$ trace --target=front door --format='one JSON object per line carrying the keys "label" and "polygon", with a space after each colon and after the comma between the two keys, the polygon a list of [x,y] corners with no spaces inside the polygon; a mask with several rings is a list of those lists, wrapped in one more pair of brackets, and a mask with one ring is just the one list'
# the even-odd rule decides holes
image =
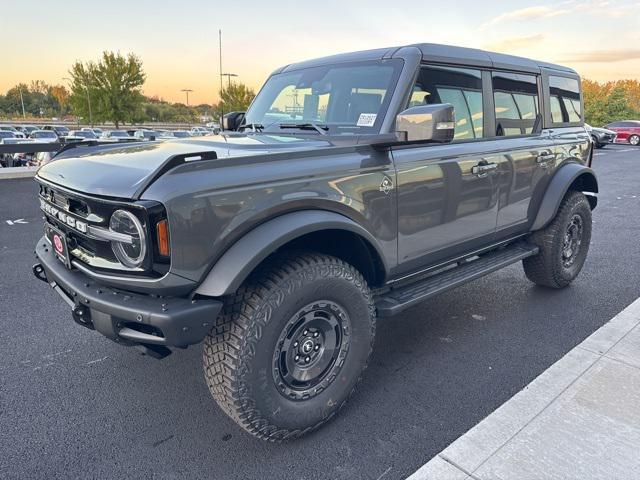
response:
{"label": "front door", "polygon": [[448,103],[454,106],[456,124],[453,144],[430,144],[401,146],[392,150],[397,173],[398,213],[398,252],[401,269],[419,267],[425,254],[440,253],[435,255],[429,255],[430,260],[456,255],[468,248],[468,242],[479,238],[490,237],[495,231],[497,212],[497,187],[495,176],[498,165],[498,156],[490,154],[484,141],[475,141],[484,139],[483,91],[482,71],[473,69],[438,66],[422,66],[412,93],[409,105]]}

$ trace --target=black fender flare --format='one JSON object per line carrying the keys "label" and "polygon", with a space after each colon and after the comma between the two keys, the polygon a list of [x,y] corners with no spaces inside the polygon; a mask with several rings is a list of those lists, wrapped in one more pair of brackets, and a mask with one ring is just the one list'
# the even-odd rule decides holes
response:
{"label": "black fender flare", "polygon": [[[598,183],[594,170],[579,163],[570,162],[565,164],[559,168],[550,181],[539,207],[536,217],[530,230],[534,231],[544,228],[555,216],[564,197],[569,189],[574,185],[576,190],[593,193],[598,193]],[[597,203],[597,198],[590,194],[588,197],[592,211]]]}
{"label": "black fender flare", "polygon": [[377,252],[379,259],[383,262],[385,271],[388,271],[385,259],[375,238],[363,227],[351,219],[338,213],[322,210],[302,210],[284,214],[259,225],[250,231],[232,245],[216,262],[195,292],[200,295],[218,297],[234,293],[249,275],[262,261],[279,248],[292,240],[309,233],[324,230],[344,230],[355,233],[365,239]]}

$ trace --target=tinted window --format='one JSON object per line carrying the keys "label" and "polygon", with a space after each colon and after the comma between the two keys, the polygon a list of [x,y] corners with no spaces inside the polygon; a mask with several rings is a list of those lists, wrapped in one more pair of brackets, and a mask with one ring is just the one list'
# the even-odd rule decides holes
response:
{"label": "tinted window", "polygon": [[494,72],[492,76],[496,121],[496,136],[508,136],[528,134],[532,133],[534,124],[539,111],[539,103],[537,81],[536,77],[532,75],[517,74]]}
{"label": "tinted window", "polygon": [[[580,90],[578,81],[574,78],[570,78],[554,76],[549,76],[550,97],[552,104],[552,123],[573,123],[581,121],[581,113]],[[561,111],[557,112],[557,107],[554,113],[553,104],[559,105]]]}
{"label": "tinted window", "polygon": [[454,108],[456,125],[455,124],[454,140],[468,140],[483,137],[483,129],[482,86],[481,72],[477,70],[443,67],[436,67],[426,66],[421,69],[410,99],[409,106],[415,106],[423,104],[429,104],[450,103]]}

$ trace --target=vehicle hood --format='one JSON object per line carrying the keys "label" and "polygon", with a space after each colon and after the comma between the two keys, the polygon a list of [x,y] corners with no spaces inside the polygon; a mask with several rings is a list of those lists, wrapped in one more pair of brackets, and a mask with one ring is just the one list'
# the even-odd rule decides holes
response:
{"label": "vehicle hood", "polygon": [[241,165],[241,157],[272,154],[278,152],[313,150],[330,147],[334,145],[331,141],[307,136],[272,135],[264,134],[227,134],[186,139],[177,139],[166,141],[143,142],[132,144],[111,144],[96,146],[78,146],[62,152],[55,157],[53,161],[40,168],[37,177],[75,191],[109,197],[130,199],[146,185],[150,183],[167,164],[167,160],[176,155],[215,152],[218,159],[234,157],[238,157]]}

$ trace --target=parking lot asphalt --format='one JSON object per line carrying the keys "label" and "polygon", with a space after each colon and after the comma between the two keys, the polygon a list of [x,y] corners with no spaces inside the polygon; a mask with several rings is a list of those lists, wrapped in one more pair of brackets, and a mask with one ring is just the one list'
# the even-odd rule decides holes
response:
{"label": "parking lot asphalt", "polygon": [[0,180],[0,478],[239,478],[350,478],[393,479],[406,477],[489,414],[640,295],[640,250],[637,237],[640,227],[640,149],[617,144],[597,151],[594,164],[601,188],[589,256],[583,272],[569,288],[557,292],[535,286],[526,279],[519,264],[446,293],[395,318],[379,322],[375,351],[358,392],[338,417],[321,430],[298,441],[277,445],[256,440],[242,431],[216,407],[203,380],[200,345],[175,353],[161,362],[141,355],[134,349],[122,347],[72,322],[66,305],[52,290],[32,276],[33,247],[42,232],[33,180]]}

